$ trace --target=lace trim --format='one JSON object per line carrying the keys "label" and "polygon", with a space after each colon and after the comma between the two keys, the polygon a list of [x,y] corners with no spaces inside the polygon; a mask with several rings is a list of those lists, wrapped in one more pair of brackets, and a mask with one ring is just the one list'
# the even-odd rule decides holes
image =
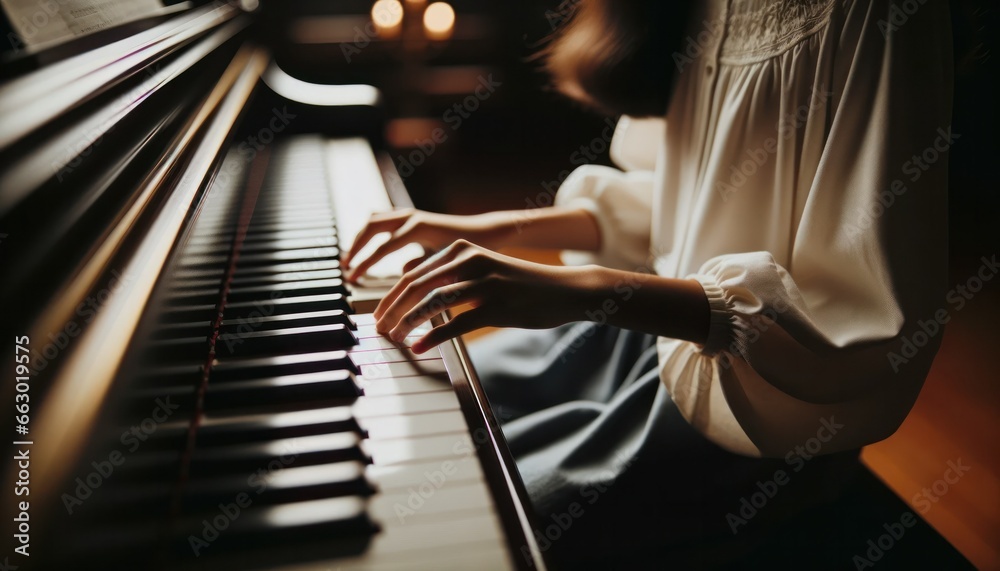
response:
{"label": "lace trim", "polygon": [[727,64],[740,64],[763,60],[778,55],[824,27],[828,22],[837,0],[733,0],[728,18],[726,37],[720,55],[720,61]]}

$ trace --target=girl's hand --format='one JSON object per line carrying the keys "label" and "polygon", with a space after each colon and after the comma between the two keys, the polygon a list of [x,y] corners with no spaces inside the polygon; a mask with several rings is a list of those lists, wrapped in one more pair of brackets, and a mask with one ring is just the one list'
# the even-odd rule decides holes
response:
{"label": "girl's hand", "polygon": [[[461,238],[491,249],[498,248],[513,231],[510,218],[493,214],[462,216],[439,214],[410,209],[373,214],[356,238],[350,251],[343,256],[342,265],[346,270],[356,254],[378,234],[391,233],[390,239],[378,247],[371,255],[357,263],[347,274],[348,281],[354,282],[372,266],[388,254],[410,243],[420,244],[430,254]],[[427,256],[410,262],[405,269],[410,270],[424,260]]]}
{"label": "girl's hand", "polygon": [[473,309],[455,316],[448,322],[434,328],[414,343],[411,348],[416,353],[421,353],[445,341],[480,328],[491,326],[531,328],[546,328],[585,319],[585,310],[598,287],[589,268],[552,266],[528,262],[493,252],[466,240],[458,240],[405,274],[380,303],[374,313],[377,330],[398,342],[404,340],[415,327],[446,310],[462,304],[473,304]]}

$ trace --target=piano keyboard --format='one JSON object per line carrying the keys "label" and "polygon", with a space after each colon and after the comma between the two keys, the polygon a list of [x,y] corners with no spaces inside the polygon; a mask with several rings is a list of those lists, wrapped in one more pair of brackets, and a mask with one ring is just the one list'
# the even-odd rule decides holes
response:
{"label": "piano keyboard", "polygon": [[[92,557],[105,568],[306,569],[504,569],[539,566],[525,542],[508,534],[478,450],[493,441],[471,430],[452,382],[467,382],[452,344],[418,356],[376,334],[370,308],[373,293],[345,285],[339,263],[341,249],[372,210],[388,207],[386,195],[369,190],[379,175],[370,147],[362,140],[330,141],[315,137],[291,138],[250,159],[231,150],[174,260],[163,276],[116,383],[115,406],[106,408],[103,435],[91,449],[101,460],[117,450],[125,460],[73,512],[60,561],[66,565]],[[337,169],[352,168],[349,179]]]}

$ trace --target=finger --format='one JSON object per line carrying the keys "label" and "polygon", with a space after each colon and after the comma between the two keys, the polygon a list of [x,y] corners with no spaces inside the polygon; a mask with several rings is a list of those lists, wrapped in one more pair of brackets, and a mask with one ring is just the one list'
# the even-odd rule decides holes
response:
{"label": "finger", "polygon": [[418,326],[443,312],[465,303],[476,303],[480,300],[478,296],[481,292],[476,281],[467,281],[436,288],[419,303],[403,316],[388,336],[393,340],[399,342],[403,340]]}
{"label": "finger", "polygon": [[409,232],[401,231],[393,235],[385,242],[379,246],[368,256],[348,271],[347,278],[348,282],[353,282],[366,273],[370,268],[387,255],[414,241]]}
{"label": "finger", "polygon": [[376,320],[380,319],[387,308],[391,306],[399,295],[414,281],[423,277],[445,264],[452,262],[460,254],[468,249],[472,244],[464,240],[457,241],[440,251],[430,256],[422,263],[413,269],[405,273],[383,298],[376,308],[373,314]]}
{"label": "finger", "polygon": [[405,264],[403,268],[404,274],[411,271],[423,263],[430,258],[433,252],[420,257],[411,260]]}
{"label": "finger", "polygon": [[412,211],[408,209],[407,210],[378,213],[372,215],[366,224],[356,236],[349,251],[344,254],[342,261],[344,269],[348,268],[351,260],[360,250],[376,236],[384,232],[393,232],[404,224],[407,218],[411,215]]}
{"label": "finger", "polygon": [[412,344],[411,351],[417,354],[421,354],[434,347],[446,341],[490,325],[490,316],[484,309],[479,307],[455,316],[447,322],[434,328]]}
{"label": "finger", "polygon": [[394,299],[384,298],[377,309],[382,311],[376,314],[376,330],[381,332],[390,331],[397,326],[401,317],[418,304],[435,289],[477,277],[465,267],[460,259],[449,263],[431,272],[410,281]]}

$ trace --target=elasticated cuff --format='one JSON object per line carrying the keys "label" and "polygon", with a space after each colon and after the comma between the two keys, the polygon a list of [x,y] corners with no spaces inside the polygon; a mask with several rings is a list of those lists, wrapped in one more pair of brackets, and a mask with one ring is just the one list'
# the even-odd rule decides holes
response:
{"label": "elasticated cuff", "polygon": [[735,324],[736,320],[733,306],[725,291],[718,283],[713,276],[705,275],[692,275],[687,278],[694,279],[701,283],[709,303],[710,313],[710,323],[708,337],[700,351],[707,356],[714,356],[721,352],[728,350],[733,346],[736,330]]}

